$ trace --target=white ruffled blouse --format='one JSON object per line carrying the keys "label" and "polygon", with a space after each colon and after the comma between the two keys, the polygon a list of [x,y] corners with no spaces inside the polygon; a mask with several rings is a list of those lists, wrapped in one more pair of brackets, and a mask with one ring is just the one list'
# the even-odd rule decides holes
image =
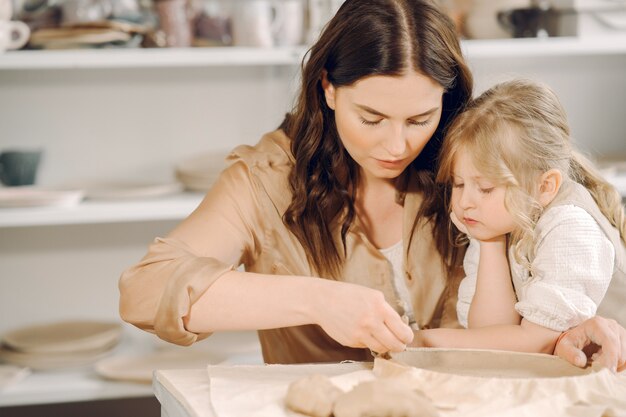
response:
{"label": "white ruffled blouse", "polygon": [[[568,204],[555,206],[545,211],[536,226],[535,257],[531,263],[532,274],[515,260],[512,247],[509,254],[512,280],[517,297],[516,311],[528,321],[558,331],[564,331],[595,315],[598,307],[608,288],[615,270],[615,247],[594,218],[584,208]],[[472,238],[464,259],[465,278],[461,282],[458,295],[457,312],[459,323],[468,328],[468,312],[475,292],[480,250],[479,242]]]}

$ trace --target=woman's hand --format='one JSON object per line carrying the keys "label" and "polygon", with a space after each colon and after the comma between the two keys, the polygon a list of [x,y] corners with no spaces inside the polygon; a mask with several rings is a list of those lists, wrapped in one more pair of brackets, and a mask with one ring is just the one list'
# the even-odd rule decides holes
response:
{"label": "woman's hand", "polygon": [[626,369],[626,330],[614,320],[596,316],[567,331],[559,341],[555,348],[554,354],[579,367],[585,367],[589,359],[614,371],[621,371]]}
{"label": "woman's hand", "polygon": [[335,340],[343,345],[358,348],[368,348],[373,351],[379,353],[403,351],[413,338],[413,331],[408,325],[404,323],[400,316],[386,301],[381,292],[364,286],[349,283],[333,281],[326,281],[322,290],[313,301],[317,304],[315,322],[322,327],[325,332]]}

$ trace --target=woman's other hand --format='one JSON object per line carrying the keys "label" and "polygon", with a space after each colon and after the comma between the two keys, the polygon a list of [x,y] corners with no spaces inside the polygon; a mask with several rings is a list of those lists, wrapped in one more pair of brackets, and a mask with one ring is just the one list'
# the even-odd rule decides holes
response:
{"label": "woman's other hand", "polygon": [[413,339],[413,331],[401,318],[399,314],[388,304],[381,292],[364,286],[349,283],[333,281],[327,281],[323,289],[316,300],[317,307],[316,323],[321,326],[326,333],[342,345],[357,348],[368,348],[376,353],[395,352],[403,351]]}
{"label": "woman's other hand", "polygon": [[626,369],[626,330],[614,320],[596,316],[567,331],[560,339],[555,348],[554,354],[581,368],[587,365],[588,360],[592,360],[614,371],[621,371]]}

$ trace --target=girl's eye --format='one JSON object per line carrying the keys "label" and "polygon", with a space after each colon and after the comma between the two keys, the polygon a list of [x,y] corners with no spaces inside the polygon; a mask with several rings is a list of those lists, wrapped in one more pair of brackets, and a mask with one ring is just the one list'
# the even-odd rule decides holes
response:
{"label": "girl's eye", "polygon": [[408,124],[418,126],[424,126],[428,125],[431,121],[430,117],[429,119],[422,121],[410,120],[409,119]]}
{"label": "girl's eye", "polygon": [[453,188],[457,188],[458,189],[463,188],[464,184],[462,183],[453,183]]}
{"label": "girl's eye", "polygon": [[379,124],[382,119],[375,121],[370,121],[363,118],[361,118],[361,122],[362,124],[371,126]]}
{"label": "girl's eye", "polygon": [[484,194],[490,194],[494,189],[494,187],[490,187],[492,188],[480,188],[480,192]]}

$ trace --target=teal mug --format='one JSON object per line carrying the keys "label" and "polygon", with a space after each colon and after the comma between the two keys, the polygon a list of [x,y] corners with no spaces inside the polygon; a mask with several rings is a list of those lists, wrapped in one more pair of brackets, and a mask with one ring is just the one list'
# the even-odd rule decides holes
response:
{"label": "teal mug", "polygon": [[41,159],[42,151],[38,150],[11,150],[0,153],[0,181],[6,186],[16,186],[31,185],[35,183],[38,167]]}

